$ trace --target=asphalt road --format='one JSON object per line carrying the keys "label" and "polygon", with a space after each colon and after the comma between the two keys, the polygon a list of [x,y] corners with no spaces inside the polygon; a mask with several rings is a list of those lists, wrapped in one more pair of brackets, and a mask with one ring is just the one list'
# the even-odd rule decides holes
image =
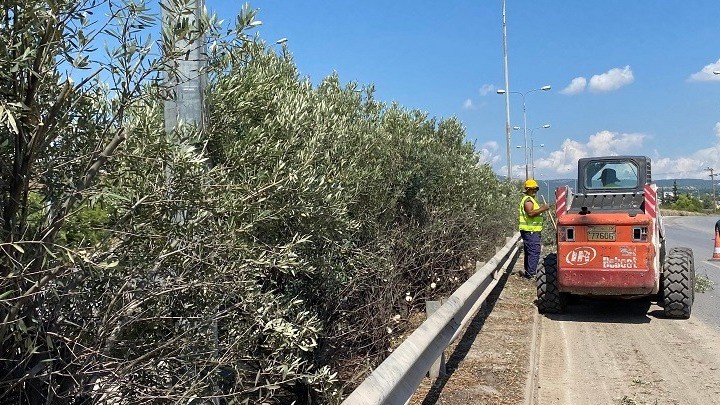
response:
{"label": "asphalt road", "polygon": [[696,294],[691,319],[671,319],[664,317],[662,308],[649,300],[611,300],[580,298],[569,304],[565,313],[539,316],[537,345],[532,350],[537,366],[533,368],[533,388],[530,404],[601,404],[712,405],[720,403],[720,263],[710,261],[714,247],[714,226],[720,217],[665,217],[668,249],[674,247],[690,247],[694,252],[696,275],[706,275],[717,284],[715,290]]}
{"label": "asphalt road", "polygon": [[712,327],[720,329],[720,262],[708,261],[712,257],[714,246],[714,231],[715,223],[720,220],[720,216],[700,216],[694,217],[689,216],[685,217],[663,217],[667,236],[666,246],[668,250],[673,247],[688,247],[693,250],[696,275],[705,275],[715,283],[715,290],[703,293],[696,293],[692,313],[696,317]]}

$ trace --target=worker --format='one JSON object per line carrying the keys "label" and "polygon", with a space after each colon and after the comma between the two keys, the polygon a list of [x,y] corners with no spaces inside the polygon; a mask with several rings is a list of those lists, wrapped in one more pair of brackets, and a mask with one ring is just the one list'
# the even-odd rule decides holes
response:
{"label": "worker", "polygon": [[601,174],[600,179],[604,187],[620,187],[619,180],[616,175],[616,170],[609,168],[605,168]]}
{"label": "worker", "polygon": [[519,219],[519,229],[523,240],[524,260],[524,277],[529,278],[533,278],[536,274],[541,251],[541,233],[543,226],[543,218],[542,214],[550,208],[547,203],[540,205],[535,198],[539,188],[538,183],[533,179],[527,179],[524,185],[525,192],[520,202]]}

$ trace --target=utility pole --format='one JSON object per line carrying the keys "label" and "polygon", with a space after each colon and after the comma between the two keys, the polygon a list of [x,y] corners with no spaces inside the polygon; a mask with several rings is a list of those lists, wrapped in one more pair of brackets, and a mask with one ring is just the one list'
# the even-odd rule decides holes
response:
{"label": "utility pole", "polygon": [[[508,60],[507,43],[506,11],[506,1],[503,0],[502,5],[502,11],[503,41],[504,67],[505,90],[506,90],[505,96],[506,118],[506,138],[508,181],[510,181],[512,177],[511,146],[510,108],[509,96],[510,92],[509,83]],[[527,173],[526,178],[527,180]]]}
{"label": "utility pole", "polygon": [[[198,26],[192,35],[196,37],[192,41],[182,40],[176,40],[171,36],[172,43],[165,46],[181,56],[167,62],[168,66],[166,73],[166,84],[171,95],[165,102],[164,108],[165,130],[169,132],[176,129],[178,122],[186,124],[196,125],[198,130],[202,132],[204,121],[204,92],[206,85],[206,78],[203,70],[207,56],[205,49],[205,37],[197,32]],[[161,0],[163,4],[162,11],[163,24],[169,27],[171,32],[174,25],[184,17],[189,19],[189,24],[194,27],[199,20],[204,6],[204,0],[189,0],[186,8],[180,8],[175,0]]]}
{"label": "utility pole", "polygon": [[716,211],[717,206],[716,199],[715,187],[714,178],[714,169],[709,167],[708,166],[705,170],[710,172],[709,176],[711,177],[711,185],[713,200],[713,212]]}
{"label": "utility pole", "polygon": [[[173,58],[167,57],[165,72],[165,85],[169,95],[164,102],[164,125],[166,133],[171,134],[177,129],[178,125],[193,125],[201,137],[203,133],[205,119],[204,94],[207,80],[205,71],[207,56],[205,34],[200,31],[200,21],[204,7],[204,0],[189,0],[185,2],[174,0],[161,0],[162,25],[169,34],[167,39],[172,42],[164,44],[166,49],[171,50]],[[216,307],[211,315],[212,319],[208,329],[212,337],[210,352],[213,357],[218,357],[219,348],[218,327],[219,308]],[[174,38],[174,27],[185,19],[190,27],[192,40]],[[168,191],[168,198],[172,197],[173,168],[169,163],[166,168],[166,179]],[[188,217],[188,211],[176,212],[172,220],[176,226],[182,225]],[[208,402],[214,405],[220,404],[219,397],[213,395]],[[219,392],[218,386],[214,386],[214,391]],[[190,327],[183,332],[191,332]],[[202,138],[195,140],[199,143]]]}

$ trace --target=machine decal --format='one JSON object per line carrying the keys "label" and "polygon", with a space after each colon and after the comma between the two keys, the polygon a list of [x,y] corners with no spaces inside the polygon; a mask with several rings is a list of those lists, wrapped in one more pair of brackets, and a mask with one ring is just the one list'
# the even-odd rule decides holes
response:
{"label": "machine decal", "polygon": [[567,254],[565,258],[566,262],[572,265],[581,266],[586,265],[592,261],[597,255],[596,249],[589,247],[576,247]]}
{"label": "machine decal", "polygon": [[621,256],[626,257],[636,257],[637,253],[637,248],[634,246],[620,246],[620,252]]}
{"label": "machine decal", "polygon": [[635,257],[631,258],[606,257],[605,257],[603,257],[602,264],[603,269],[630,269],[637,268],[637,260]]}

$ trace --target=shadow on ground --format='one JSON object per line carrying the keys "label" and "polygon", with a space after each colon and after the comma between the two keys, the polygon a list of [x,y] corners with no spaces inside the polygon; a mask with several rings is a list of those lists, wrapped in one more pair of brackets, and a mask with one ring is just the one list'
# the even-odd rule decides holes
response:
{"label": "shadow on ground", "polygon": [[652,304],[650,298],[625,299],[573,297],[570,303],[566,307],[565,313],[559,314],[546,314],[545,316],[550,319],[559,321],[582,322],[617,323],[624,324],[639,324],[651,322],[652,318],[662,317],[662,311],[650,311]]}

